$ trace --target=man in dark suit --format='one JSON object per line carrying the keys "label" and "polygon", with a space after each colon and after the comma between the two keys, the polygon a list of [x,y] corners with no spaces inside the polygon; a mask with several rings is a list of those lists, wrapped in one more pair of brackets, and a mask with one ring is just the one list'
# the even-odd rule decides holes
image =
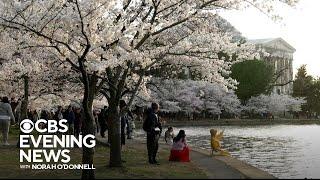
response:
{"label": "man in dark suit", "polygon": [[157,114],[159,110],[159,105],[156,103],[152,103],[151,107],[147,112],[147,116],[145,124],[145,129],[147,133],[147,141],[148,159],[150,164],[159,164],[156,159],[156,157],[159,145],[158,143],[160,136],[162,132],[162,127]]}

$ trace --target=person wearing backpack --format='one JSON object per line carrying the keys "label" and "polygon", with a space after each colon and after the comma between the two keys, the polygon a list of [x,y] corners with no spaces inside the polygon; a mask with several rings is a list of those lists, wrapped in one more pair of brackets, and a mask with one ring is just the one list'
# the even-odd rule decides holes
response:
{"label": "person wearing backpack", "polygon": [[159,110],[159,105],[156,103],[152,103],[151,108],[147,110],[147,116],[143,124],[143,128],[147,133],[147,144],[148,156],[148,160],[150,164],[159,164],[156,159],[156,157],[159,145],[158,142],[162,132],[162,127],[157,114]]}

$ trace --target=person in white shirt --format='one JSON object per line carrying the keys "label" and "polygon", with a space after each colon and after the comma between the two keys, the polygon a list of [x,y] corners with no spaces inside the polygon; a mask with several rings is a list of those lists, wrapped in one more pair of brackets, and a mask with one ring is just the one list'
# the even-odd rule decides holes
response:
{"label": "person in white shirt", "polygon": [[8,137],[10,124],[10,120],[11,120],[11,124],[14,124],[15,122],[15,118],[13,114],[11,106],[7,97],[3,97],[2,100],[2,102],[0,102],[0,127],[2,134],[3,140],[3,144],[5,145],[9,145],[8,141]]}

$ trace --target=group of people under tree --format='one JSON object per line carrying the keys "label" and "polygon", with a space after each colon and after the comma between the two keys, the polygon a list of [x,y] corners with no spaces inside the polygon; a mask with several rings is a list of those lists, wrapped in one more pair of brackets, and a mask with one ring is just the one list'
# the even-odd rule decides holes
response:
{"label": "group of people under tree", "polygon": [[[143,124],[143,128],[147,135],[147,144],[148,158],[148,162],[151,164],[159,164],[159,163],[156,158],[159,147],[159,140],[161,136],[162,132],[162,127],[158,114],[160,106],[156,103],[152,103],[151,108],[147,110],[146,114],[146,118]],[[172,161],[189,162],[190,160],[189,155],[189,151],[190,151],[186,141],[186,135],[184,130],[180,130],[177,136],[173,138],[174,134],[173,133],[173,128],[169,127],[167,131],[165,133],[165,141],[170,143],[172,138],[172,146],[170,155],[169,160]]]}
{"label": "group of people under tree", "polygon": [[[77,137],[81,134],[83,122],[83,110],[79,107],[74,107],[70,105],[66,108],[61,107],[63,106],[58,106],[56,112],[43,110],[42,109],[39,117],[36,110],[28,110],[28,118],[34,122],[35,122],[39,119],[52,120],[57,120],[66,119],[68,126],[68,134],[74,135]],[[158,160],[156,159],[159,147],[159,142],[162,132],[162,125],[158,113],[160,108],[158,103],[152,103],[150,108],[147,109],[145,113],[145,119],[143,123],[143,130],[146,131],[147,139],[147,144],[148,162],[151,164],[159,164]],[[184,130],[180,130],[176,137],[174,135],[172,126],[167,128],[169,129],[165,132],[164,139],[166,143],[171,145],[169,161],[189,162],[190,160],[189,154],[190,150],[186,140],[186,134]],[[15,124],[16,120],[14,112],[9,100],[7,97],[2,97],[0,104],[0,126],[3,138],[2,140],[4,145],[9,145],[8,140],[8,136],[10,124]],[[125,101],[121,100],[119,104],[120,111],[121,137],[121,146],[123,147],[126,143],[126,139],[131,139],[132,137],[134,126],[134,117],[132,112],[126,109],[127,105]],[[100,133],[101,137],[105,137],[105,133],[108,129],[108,107],[106,106],[100,111],[94,110],[93,113],[96,125],[95,133]],[[213,128],[210,132],[211,134],[211,138],[212,154],[221,155],[231,155],[226,151],[221,148],[220,141],[223,135],[223,132],[219,132]]]}
{"label": "group of people under tree", "polygon": [[[66,107],[58,106],[56,110],[52,109],[51,110],[43,109],[38,110],[34,109],[28,109],[26,119],[29,119],[34,122],[38,121],[39,119],[60,121],[62,119],[67,119],[68,130],[67,134],[74,135],[77,137],[82,133],[84,122],[83,108],[76,106],[70,105]],[[18,124],[24,119],[21,119],[21,99],[16,100],[12,97],[10,101],[8,97],[1,97],[0,108],[0,124],[2,139],[4,145],[9,145],[8,140],[10,125]],[[104,108],[100,110],[96,109],[92,112],[95,120],[95,133],[100,134],[102,138],[106,137],[106,132],[108,129],[108,106],[104,106]],[[133,131],[135,127],[134,121],[134,117],[131,111],[130,111],[121,117],[121,126],[122,144],[125,144],[125,139],[131,139],[133,136]],[[122,100],[120,104],[122,107],[126,106],[126,102]],[[40,123],[41,128],[45,128],[47,124]]]}
{"label": "group of people under tree", "polygon": [[[151,108],[147,110],[146,118],[143,124],[143,128],[147,135],[147,140],[148,160],[150,164],[159,164],[156,158],[159,147],[159,140],[161,136],[162,131],[162,127],[161,122],[158,115],[159,109],[159,105],[156,103],[152,103]],[[165,133],[164,138],[165,143],[171,145],[171,149],[169,159],[169,161],[189,162],[190,158],[189,153],[190,153],[190,149],[187,143],[185,130],[179,130],[178,136],[174,136],[173,127],[169,127]],[[210,141],[212,150],[212,155],[216,155],[229,156],[230,154],[229,152],[221,148],[221,144],[220,142],[223,136],[223,131],[221,132],[215,129],[210,130],[211,137]]]}

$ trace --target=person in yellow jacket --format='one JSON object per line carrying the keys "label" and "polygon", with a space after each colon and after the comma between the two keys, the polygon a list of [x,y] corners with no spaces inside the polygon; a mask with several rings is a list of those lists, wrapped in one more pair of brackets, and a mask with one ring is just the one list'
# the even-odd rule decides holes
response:
{"label": "person in yellow jacket", "polygon": [[230,156],[230,153],[228,151],[221,149],[221,145],[220,140],[222,139],[223,135],[223,131],[219,132],[215,129],[211,129],[210,131],[211,137],[211,146],[212,150],[211,155],[217,155],[226,156]]}

